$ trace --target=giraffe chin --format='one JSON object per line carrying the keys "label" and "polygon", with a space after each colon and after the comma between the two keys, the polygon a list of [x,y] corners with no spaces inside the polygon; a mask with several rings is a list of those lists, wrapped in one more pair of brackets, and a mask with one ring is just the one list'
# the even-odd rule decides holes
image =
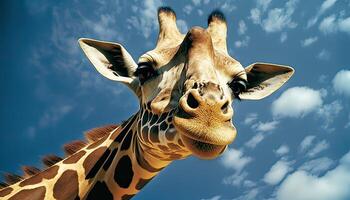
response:
{"label": "giraffe chin", "polygon": [[224,152],[227,146],[228,145],[218,145],[202,142],[188,137],[183,134],[180,134],[180,136],[184,144],[193,154],[193,155],[198,157],[201,159],[211,159],[215,158]]}

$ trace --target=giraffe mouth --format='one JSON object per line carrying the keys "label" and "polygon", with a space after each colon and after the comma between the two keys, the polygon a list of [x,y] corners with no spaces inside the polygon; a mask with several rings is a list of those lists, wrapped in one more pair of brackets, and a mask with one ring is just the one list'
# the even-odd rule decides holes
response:
{"label": "giraffe mouth", "polygon": [[228,145],[217,145],[208,143],[193,139],[184,135],[185,134],[179,134],[182,136],[180,136],[183,142],[188,149],[196,156],[202,159],[212,159],[218,156],[222,153],[223,153],[227,146]]}

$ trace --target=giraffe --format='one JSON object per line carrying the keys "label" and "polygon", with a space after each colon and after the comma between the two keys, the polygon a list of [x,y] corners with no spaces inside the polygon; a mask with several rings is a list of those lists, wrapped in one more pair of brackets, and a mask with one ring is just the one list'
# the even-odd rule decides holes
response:
{"label": "giraffe", "polygon": [[193,27],[184,35],[180,33],[176,25],[176,14],[170,7],[160,7],[158,11],[159,33],[156,47],[142,55],[136,63],[121,44],[84,38],[79,39],[79,45],[97,71],[107,78],[127,85],[139,100],[140,110],[120,125],[108,125],[93,129],[85,134],[88,141],[74,141],[63,146],[67,156],[63,159],[52,154],[42,159],[48,167],[42,171],[33,167],[23,167],[24,177],[8,174],[6,179],[11,185],[2,184],[3,188],[0,192],[0,198],[12,200],[71,199],[130,199],[136,194],[163,169],[175,160],[183,159],[191,155],[204,159],[213,159],[219,156],[236,137],[237,131],[232,122],[233,112],[232,103],[234,99],[245,100],[258,100],[268,96],[281,87],[294,74],[294,69],[288,66],[265,63],[254,63],[245,68],[228,54],[226,43],[227,25],[224,14],[216,9],[208,16],[208,28]]}

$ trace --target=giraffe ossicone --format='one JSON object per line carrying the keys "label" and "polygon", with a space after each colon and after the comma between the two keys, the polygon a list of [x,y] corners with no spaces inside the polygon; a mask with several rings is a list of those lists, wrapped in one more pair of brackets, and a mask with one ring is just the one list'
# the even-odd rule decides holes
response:
{"label": "giraffe ossicone", "polygon": [[121,44],[83,38],[79,40],[80,46],[97,71],[107,78],[127,85],[139,99],[141,109],[121,125],[110,125],[94,129],[87,133],[87,142],[75,141],[65,146],[67,157],[63,159],[51,156],[44,159],[48,168],[42,171],[32,167],[24,167],[25,179],[12,175],[12,184],[0,190],[0,199],[120,199],[130,199],[146,185],[160,171],[174,160],[183,159],[191,155],[204,159],[211,159],[219,156],[236,137],[237,132],[232,123],[233,111],[232,103],[235,98],[253,100],[262,99],[277,90],[293,75],[294,71],[292,67],[266,63],[255,63],[245,68],[228,54],[226,45],[227,25],[224,15],[219,11],[215,11],[208,17],[208,28],[193,27],[184,35],[180,33],[176,25],[176,14],[170,7],[162,7],[158,9],[159,33],[156,47],[142,55],[136,63]]}

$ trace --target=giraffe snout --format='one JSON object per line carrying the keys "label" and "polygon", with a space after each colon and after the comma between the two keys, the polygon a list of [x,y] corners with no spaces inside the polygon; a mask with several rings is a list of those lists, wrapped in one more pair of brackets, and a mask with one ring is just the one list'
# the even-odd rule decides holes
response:
{"label": "giraffe snout", "polygon": [[229,102],[228,98],[224,95],[223,91],[220,86],[220,85],[210,82],[205,83],[201,83],[195,82],[192,87],[192,88],[188,90],[185,94],[180,100],[179,106],[182,111],[183,112],[191,117],[199,117],[204,114],[209,114],[214,117],[219,121],[225,122],[230,120],[233,115],[233,110]]}

